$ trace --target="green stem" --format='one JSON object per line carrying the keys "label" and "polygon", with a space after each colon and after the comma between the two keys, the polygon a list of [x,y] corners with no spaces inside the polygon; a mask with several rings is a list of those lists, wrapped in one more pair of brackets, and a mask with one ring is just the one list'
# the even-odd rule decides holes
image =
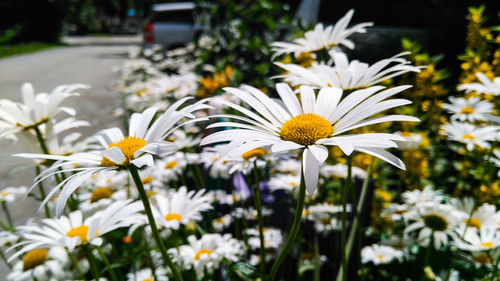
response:
{"label": "green stem", "polygon": [[6,202],[5,201],[1,203],[2,207],[2,208],[4,211],[6,215],[10,228],[11,229],[12,229],[13,231],[14,227],[13,221],[7,206]]}
{"label": "green stem", "polygon": [[[366,177],[362,187],[358,205],[356,207],[356,213],[361,213],[364,204],[364,200],[366,196],[373,169],[374,162],[374,158],[372,156],[370,165],[368,169]],[[350,256],[357,231],[358,226],[360,222],[358,217],[355,217],[351,228],[346,246],[346,255],[348,260]],[[337,276],[336,280],[341,281],[344,271],[342,267],[340,267]]]}
{"label": "green stem", "polygon": [[316,281],[320,281],[320,263],[321,263],[319,251],[319,244],[317,234],[315,234],[314,241],[314,247],[315,261],[315,265],[313,275],[313,280]]}
{"label": "green stem", "polygon": [[0,220],[0,227],[1,227],[6,231],[13,232],[14,230],[10,227],[4,223]]}
{"label": "green stem", "polygon": [[48,149],[44,138],[38,126],[34,126],[33,128],[36,134],[38,142],[39,142],[41,149],[44,154],[50,154],[50,153]]}
{"label": "green stem", "polygon": [[78,266],[77,262],[72,254],[72,252],[71,254],[67,248],[66,250],[67,254],[70,259],[71,262],[80,279],[84,281],[88,281],[88,279],[86,279],[84,275]]}
{"label": "green stem", "polygon": [[342,280],[347,281],[347,268],[348,264],[345,247],[346,243],[347,227],[347,199],[348,191],[351,186],[352,182],[352,164],[351,158],[349,155],[347,158],[347,172],[348,172],[345,183],[342,195],[342,221],[341,244],[341,250],[342,272],[343,272],[342,276]]}
{"label": "green stem", "polygon": [[280,266],[284,261],[288,253],[292,248],[300,228],[303,209],[305,197],[305,185],[303,169],[302,167],[301,172],[301,179],[300,186],[298,194],[297,203],[295,211],[295,215],[290,232],[284,247],[277,259],[273,265],[269,277],[269,281],[273,281]]}
{"label": "green stem", "polygon": [[[38,185],[42,199],[45,199],[46,195],[42,181],[39,181]],[[48,204],[45,204],[44,207],[46,217],[49,218],[51,217],[50,210]],[[37,176],[40,175],[41,171],[40,166],[37,165],[36,168],[36,174]]]}
{"label": "green stem", "polygon": [[198,188],[202,188],[203,186],[204,181],[202,175],[200,168],[198,164],[192,164],[193,170],[194,168],[195,175],[195,179],[197,179]]}
{"label": "green stem", "polygon": [[254,166],[253,170],[255,187],[254,194],[254,201],[257,212],[257,218],[259,235],[260,243],[260,268],[261,272],[265,272],[265,262],[266,264],[265,255],[266,254],[265,247],[264,232],[263,228],[262,207],[260,187],[260,183],[256,161],[253,166]]}
{"label": "green stem", "polygon": [[146,213],[152,232],[154,238],[159,248],[163,258],[172,272],[175,278],[179,281],[183,281],[182,275],[170,257],[158,231],[152,212],[150,204],[148,198],[136,167],[132,165],[129,166],[129,171],[136,185]]}
{"label": "green stem", "polygon": [[100,246],[96,246],[96,248],[100,256],[104,262],[109,273],[111,277],[111,280],[116,281],[118,281],[118,279],[113,269],[109,260]]}
{"label": "green stem", "polygon": [[12,266],[8,261],[4,254],[3,250],[0,247],[0,255],[1,259],[2,259],[9,269],[12,269]]}
{"label": "green stem", "polygon": [[95,258],[92,253],[90,248],[89,245],[82,245],[82,249],[84,254],[86,258],[89,263],[89,266],[94,280],[99,280],[100,277]]}

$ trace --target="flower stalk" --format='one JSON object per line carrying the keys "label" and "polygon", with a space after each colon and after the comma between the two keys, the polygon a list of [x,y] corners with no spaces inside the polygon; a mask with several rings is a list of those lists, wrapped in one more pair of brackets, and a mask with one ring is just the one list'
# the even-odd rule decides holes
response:
{"label": "flower stalk", "polygon": [[171,270],[175,278],[179,281],[183,281],[182,275],[170,257],[160,235],[154,219],[149,201],[140,177],[137,169],[134,165],[129,165],[128,169],[136,185],[148,219],[152,232],[154,238],[159,248],[163,258],[166,263]]}
{"label": "flower stalk", "polygon": [[260,270],[265,273],[265,262],[266,264],[265,255],[266,254],[265,245],[263,224],[262,209],[262,204],[260,187],[260,183],[258,170],[255,160],[253,166],[253,171],[255,187],[254,196],[254,202],[257,212],[257,218],[259,235],[260,243]]}
{"label": "flower stalk", "polygon": [[287,255],[292,248],[295,241],[300,228],[303,209],[305,197],[305,182],[303,168],[301,170],[301,177],[300,184],[295,212],[295,215],[290,232],[284,247],[272,267],[269,276],[269,281],[273,281],[275,278],[278,270],[280,266],[284,261]]}

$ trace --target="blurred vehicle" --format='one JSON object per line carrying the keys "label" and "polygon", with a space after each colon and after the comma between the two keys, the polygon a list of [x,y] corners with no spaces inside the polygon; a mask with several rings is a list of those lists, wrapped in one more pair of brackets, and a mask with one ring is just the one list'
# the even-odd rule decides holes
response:
{"label": "blurred vehicle", "polygon": [[197,32],[201,32],[202,28],[199,26],[195,25],[193,13],[195,8],[195,2],[178,2],[176,3],[172,3],[156,4],[152,6],[152,14],[144,28],[144,34],[143,36],[145,45],[155,44],[159,44],[166,48],[172,48],[180,46],[192,41]]}

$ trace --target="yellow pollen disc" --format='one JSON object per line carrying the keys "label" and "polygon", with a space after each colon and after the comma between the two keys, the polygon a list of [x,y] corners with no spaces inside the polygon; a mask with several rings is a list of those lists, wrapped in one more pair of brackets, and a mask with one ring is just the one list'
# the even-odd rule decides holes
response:
{"label": "yellow pollen disc", "polygon": [[152,279],[148,278],[144,279],[141,281],[152,281]]}
{"label": "yellow pollen disc", "polygon": [[147,90],[146,89],[142,89],[140,90],[135,94],[138,94],[136,95],[140,97],[145,93],[147,93]]}
{"label": "yellow pollen disc", "polygon": [[464,221],[467,225],[467,222],[469,226],[474,227],[478,229],[482,228],[481,227],[481,221],[478,219],[474,217],[471,217],[470,220],[466,220]]}
{"label": "yellow pollen disc", "polygon": [[331,222],[330,218],[321,218],[321,223],[325,225],[329,225]]}
{"label": "yellow pollen disc", "polygon": [[153,181],[153,177],[149,176],[147,177],[146,177],[141,180],[143,184],[147,184],[152,182]]}
{"label": "yellow pollen disc", "polygon": [[178,165],[177,161],[171,161],[167,163],[164,168],[167,169],[171,169],[177,166]]}
{"label": "yellow pollen disc", "polygon": [[148,198],[149,198],[157,194],[159,192],[153,191],[149,191],[146,193]]}
{"label": "yellow pollen disc", "polygon": [[486,253],[482,253],[480,254],[476,257],[476,261],[481,264],[485,265],[486,264],[491,264],[491,260],[490,259]]}
{"label": "yellow pollen disc", "polygon": [[220,217],[215,220],[217,223],[223,223],[223,219],[224,218]]}
{"label": "yellow pollen disc", "polygon": [[[128,163],[135,158],[134,157],[135,152],[146,145],[146,140],[140,138],[134,137],[127,137],[122,140],[118,142],[110,144],[108,148],[117,147],[122,151],[125,157],[125,163]],[[103,166],[115,166],[118,164],[104,157],[102,157],[101,164]]]}
{"label": "yellow pollen disc", "polygon": [[315,114],[309,113],[300,114],[292,118],[285,122],[281,128],[280,136],[282,140],[291,141],[297,143],[301,145],[310,145],[314,144],[317,140],[331,136],[333,132],[333,128],[329,121],[328,122],[325,118]]}
{"label": "yellow pollen disc", "polygon": [[466,134],[462,136],[462,139],[467,140],[467,139],[470,140],[475,140],[475,137],[470,134]]}
{"label": "yellow pollen disc", "polygon": [[493,248],[493,243],[491,242],[482,242],[480,245],[484,247]]}
{"label": "yellow pollen disc", "polygon": [[260,148],[256,148],[248,151],[242,154],[242,158],[248,160],[254,157],[261,158],[266,155],[266,151],[264,149]]}
{"label": "yellow pollen disc", "polygon": [[111,189],[103,187],[102,187],[94,190],[91,195],[90,202],[93,203],[94,203],[102,199],[108,199],[112,197],[113,192]]}
{"label": "yellow pollen disc", "polygon": [[411,132],[405,131],[404,131],[400,133],[401,136],[406,137],[411,137],[412,136]]}
{"label": "yellow pollen disc", "polygon": [[290,186],[294,186],[297,184],[294,182],[289,182],[288,185]]}
{"label": "yellow pollen disc", "polygon": [[267,230],[267,228],[263,227],[262,231],[264,234]]}
{"label": "yellow pollen disc", "polygon": [[175,213],[171,213],[164,216],[164,217],[166,221],[170,221],[175,220],[180,221],[182,218],[182,216],[178,214]]}
{"label": "yellow pollen disc", "polygon": [[26,253],[26,254],[23,259],[23,271],[28,271],[26,270],[32,269],[39,265],[44,264],[48,257],[48,250],[46,249],[35,249]]}
{"label": "yellow pollen disc", "polygon": [[376,257],[380,260],[381,260],[386,256],[384,255],[379,255]]}
{"label": "yellow pollen disc", "polygon": [[8,196],[9,194],[10,193],[4,192],[0,192],[0,196]]}
{"label": "yellow pollen disc", "polygon": [[196,253],[194,258],[195,260],[199,260],[201,255],[204,254],[210,255],[213,252],[210,250],[206,249],[202,249]]}
{"label": "yellow pollen disc", "polygon": [[303,216],[307,216],[309,213],[307,209],[304,209],[302,213]]}
{"label": "yellow pollen disc", "polygon": [[461,108],[460,113],[465,114],[472,114],[474,111],[475,110],[471,107],[463,107],[465,108]]}
{"label": "yellow pollen disc", "polygon": [[71,237],[80,237],[81,241],[81,244],[87,243],[87,240],[88,226],[84,225],[81,225],[81,226],[73,228],[66,233],[66,236]]}

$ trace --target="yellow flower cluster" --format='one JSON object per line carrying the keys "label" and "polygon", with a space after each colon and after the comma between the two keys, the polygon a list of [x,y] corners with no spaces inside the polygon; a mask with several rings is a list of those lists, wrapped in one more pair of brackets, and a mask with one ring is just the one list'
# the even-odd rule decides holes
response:
{"label": "yellow flower cluster", "polygon": [[207,76],[200,78],[199,82],[201,85],[200,89],[197,91],[196,95],[201,98],[212,96],[216,91],[230,85],[229,84],[230,80],[232,76],[232,69],[230,66],[226,66],[224,71],[216,72],[211,76]]}

